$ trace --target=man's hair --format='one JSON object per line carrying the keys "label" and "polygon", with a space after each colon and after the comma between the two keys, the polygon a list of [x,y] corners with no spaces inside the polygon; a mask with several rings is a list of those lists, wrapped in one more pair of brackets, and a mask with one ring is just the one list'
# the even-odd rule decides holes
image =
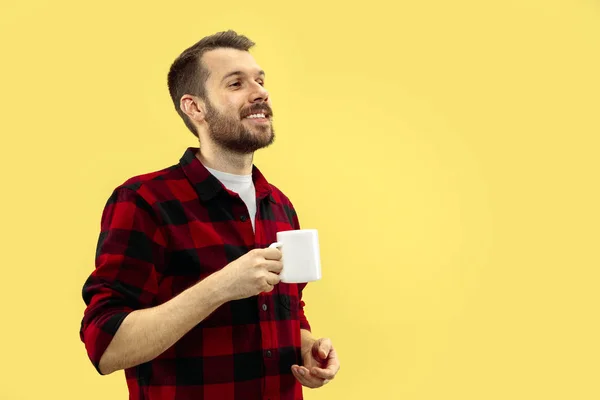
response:
{"label": "man's hair", "polygon": [[209,76],[209,72],[201,61],[201,57],[205,52],[219,48],[231,48],[244,51],[248,51],[255,43],[245,36],[239,35],[233,30],[223,31],[213,35],[205,37],[181,53],[171,66],[168,75],[168,86],[170,94],[176,110],[190,131],[198,138],[198,132],[190,119],[180,108],[180,100],[183,95],[187,94],[194,95],[206,100],[206,91],[205,84]]}

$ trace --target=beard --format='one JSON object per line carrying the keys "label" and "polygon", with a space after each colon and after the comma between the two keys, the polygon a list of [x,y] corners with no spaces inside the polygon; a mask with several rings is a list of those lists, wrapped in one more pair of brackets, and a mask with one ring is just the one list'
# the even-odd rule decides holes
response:
{"label": "beard", "polygon": [[[219,112],[208,100],[206,103],[206,114],[205,119],[209,128],[208,132],[211,140],[224,149],[239,154],[247,154],[252,153],[259,149],[267,147],[273,143],[275,138],[274,130],[271,121],[267,124],[257,124],[251,127],[246,127],[243,123],[241,117],[231,117]],[[242,111],[240,115],[248,115],[254,113],[264,113],[267,115],[272,115],[272,111],[268,104],[256,104]]]}

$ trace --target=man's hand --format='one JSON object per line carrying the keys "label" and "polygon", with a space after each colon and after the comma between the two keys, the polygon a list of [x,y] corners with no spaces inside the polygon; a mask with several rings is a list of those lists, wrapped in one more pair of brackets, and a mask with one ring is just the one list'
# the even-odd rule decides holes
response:
{"label": "man's hand", "polygon": [[303,362],[303,366],[293,365],[291,369],[293,374],[302,385],[311,388],[317,388],[326,384],[335,377],[340,368],[340,363],[335,350],[330,339],[324,338],[313,341],[311,346],[304,350],[302,356]]}
{"label": "man's hand", "polygon": [[220,282],[220,288],[228,296],[227,300],[236,300],[246,298],[257,295],[262,292],[271,292],[280,281],[279,273],[282,271],[283,265],[281,260],[282,254],[278,248],[267,248],[265,249],[254,249],[227,265],[219,271],[213,274],[216,279]]}

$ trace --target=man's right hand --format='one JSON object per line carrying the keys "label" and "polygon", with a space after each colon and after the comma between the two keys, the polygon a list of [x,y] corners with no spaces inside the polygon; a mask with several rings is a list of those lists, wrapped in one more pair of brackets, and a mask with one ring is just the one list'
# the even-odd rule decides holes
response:
{"label": "man's right hand", "polygon": [[280,280],[279,274],[282,270],[283,264],[281,260],[282,254],[280,250],[276,248],[266,248],[264,249],[254,249],[227,265],[221,270],[215,273],[218,277],[222,289],[230,300],[234,300],[246,298],[257,295],[263,292],[270,292]]}

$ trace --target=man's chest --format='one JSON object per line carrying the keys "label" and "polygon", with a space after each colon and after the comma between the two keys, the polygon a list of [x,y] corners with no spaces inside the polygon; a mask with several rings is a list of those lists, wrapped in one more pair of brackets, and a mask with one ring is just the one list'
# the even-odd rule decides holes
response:
{"label": "man's chest", "polygon": [[171,201],[167,204],[163,203],[158,209],[164,222],[163,231],[167,244],[165,263],[158,270],[160,279],[157,299],[159,303],[166,301],[255,248],[264,248],[275,242],[277,232],[295,229],[290,208],[275,202],[269,197],[256,201],[255,230],[252,226],[251,217],[245,204],[239,197],[223,196],[206,203],[198,201]]}

